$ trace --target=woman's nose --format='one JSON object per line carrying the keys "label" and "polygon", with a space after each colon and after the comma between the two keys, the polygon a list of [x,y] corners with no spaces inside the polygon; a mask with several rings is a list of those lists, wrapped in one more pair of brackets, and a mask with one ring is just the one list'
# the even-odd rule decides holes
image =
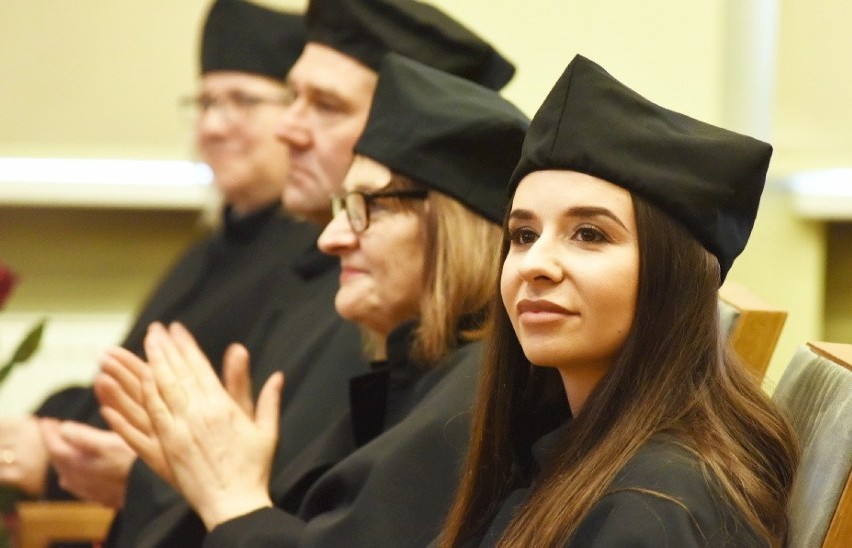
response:
{"label": "woman's nose", "polygon": [[318,241],[318,245],[321,251],[330,255],[340,255],[353,248],[357,245],[357,236],[352,229],[348,220],[346,211],[343,209],[338,212],[326,226],[320,235]]}
{"label": "woman's nose", "polygon": [[558,251],[558,245],[547,238],[541,237],[528,248],[521,259],[518,268],[519,274],[524,280],[529,282],[544,281],[557,283],[563,279],[564,273]]}

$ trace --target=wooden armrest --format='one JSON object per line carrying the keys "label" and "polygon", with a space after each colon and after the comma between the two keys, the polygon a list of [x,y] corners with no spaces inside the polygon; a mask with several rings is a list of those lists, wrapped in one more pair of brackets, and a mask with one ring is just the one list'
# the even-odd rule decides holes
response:
{"label": "wooden armrest", "polygon": [[114,510],[97,504],[74,501],[21,501],[16,504],[17,528],[15,535],[17,548],[45,548],[56,542],[62,541],[73,542],[100,542],[105,539],[114,515]]}

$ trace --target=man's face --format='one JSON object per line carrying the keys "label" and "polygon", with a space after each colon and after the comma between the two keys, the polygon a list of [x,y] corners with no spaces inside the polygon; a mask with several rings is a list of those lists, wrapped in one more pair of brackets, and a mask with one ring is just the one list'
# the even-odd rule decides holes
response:
{"label": "man's face", "polygon": [[201,76],[198,94],[194,102],[198,109],[195,127],[196,145],[200,157],[213,171],[215,184],[226,202],[239,211],[248,212],[267,206],[280,198],[288,170],[288,148],[275,138],[276,129],[284,111],[285,87],[281,82],[257,74],[229,71],[215,71]]}
{"label": "man's face", "polygon": [[365,126],[378,77],[375,72],[352,58],[326,46],[316,43],[308,43],[299,59],[289,73],[288,80],[293,102],[286,110],[277,133],[279,139],[288,145],[290,150],[290,171],[283,193],[284,206],[292,213],[321,224],[327,223],[331,218],[329,195],[341,193],[343,180],[353,157],[353,148]]}

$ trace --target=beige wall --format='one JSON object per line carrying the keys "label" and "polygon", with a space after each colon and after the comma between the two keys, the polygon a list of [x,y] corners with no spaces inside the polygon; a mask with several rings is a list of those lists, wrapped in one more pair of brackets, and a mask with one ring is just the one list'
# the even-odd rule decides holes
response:
{"label": "beige wall", "polygon": [[[702,0],[691,2],[613,0],[596,2],[572,0],[434,0],[441,6],[493,41],[519,68],[504,94],[531,115],[572,56],[579,51],[606,66],[610,72],[653,100],[706,121],[733,126],[750,123],[733,114],[731,104],[748,104],[768,112],[775,152],[771,169],[771,181],[780,181],[795,171],[852,164],[852,110],[847,105],[852,90],[851,41],[847,26],[852,17],[852,2],[829,0],[816,6],[793,0]],[[177,98],[193,90],[198,28],[207,0],[76,0],[4,0],[0,31],[0,156],[60,156],[159,158],[191,158],[185,121],[176,113]],[[24,280],[8,312],[87,310],[121,312],[134,308],[158,275],[185,244],[200,234],[195,215],[184,213],[11,208],[0,205],[0,257],[22,272]],[[764,199],[751,244],[730,275],[763,297],[790,310],[790,317],[768,376],[775,381],[798,342],[825,337],[852,342],[852,293],[848,288],[852,265],[842,252],[852,244],[849,226],[830,227],[794,217],[784,191],[772,183]],[[778,16],[775,89],[768,97],[754,97],[733,71],[734,63],[751,52],[753,36],[731,24],[732,8],[744,5]],[[275,6],[302,7],[302,0],[263,2]]]}

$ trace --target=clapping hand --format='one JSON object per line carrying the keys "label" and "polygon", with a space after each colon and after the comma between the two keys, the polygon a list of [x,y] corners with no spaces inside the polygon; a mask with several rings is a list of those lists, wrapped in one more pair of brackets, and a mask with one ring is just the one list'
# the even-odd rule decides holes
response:
{"label": "clapping hand", "polygon": [[210,529],[221,522],[271,504],[268,492],[269,475],[277,441],[280,398],[284,375],[276,372],[266,382],[259,395],[256,409],[252,402],[248,351],[240,345],[232,345],[226,353],[223,364],[225,387],[217,378],[209,362],[188,331],[180,324],[171,324],[168,328],[156,323],[151,325],[145,340],[147,364],[124,349],[112,348],[103,360],[101,374],[95,383],[104,417],[150,467],[180,491]]}

